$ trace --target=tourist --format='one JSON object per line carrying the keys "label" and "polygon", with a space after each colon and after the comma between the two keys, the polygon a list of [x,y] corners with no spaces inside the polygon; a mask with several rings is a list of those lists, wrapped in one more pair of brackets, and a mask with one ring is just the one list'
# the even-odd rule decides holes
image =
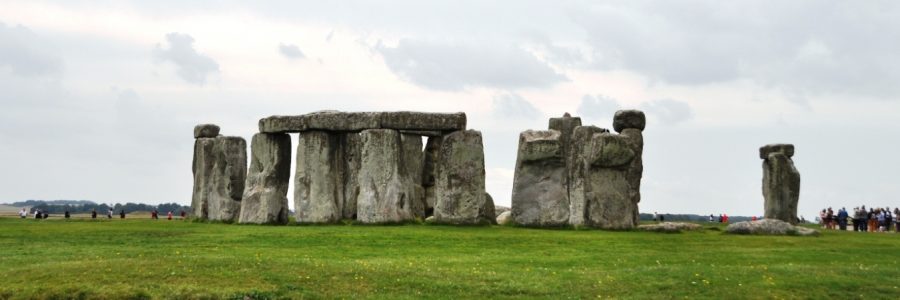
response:
{"label": "tourist", "polygon": [[709,221],[710,223],[714,222],[715,218],[713,214],[710,214],[709,219]]}
{"label": "tourist", "polygon": [[45,211],[44,213],[43,211],[42,217],[43,219],[47,219],[49,216],[49,214]]}
{"label": "tourist", "polygon": [[660,222],[664,222],[664,215],[660,215],[659,218],[660,218]]}
{"label": "tourist", "polygon": [[819,215],[820,224],[823,228],[827,228],[826,217],[826,209],[822,209],[822,210]]}
{"label": "tourist", "polygon": [[107,212],[107,215],[108,219],[112,219],[113,214],[114,212],[112,208],[109,208]]}
{"label": "tourist", "polygon": [[860,232],[866,232],[868,229],[868,216],[865,205],[864,205],[860,207]]}
{"label": "tourist", "polygon": [[96,219],[97,218],[97,214],[96,209],[92,209],[91,216],[92,219]]}
{"label": "tourist", "polygon": [[659,221],[657,212],[654,212],[653,216],[653,220],[654,222],[658,222]]}
{"label": "tourist", "polygon": [[27,210],[26,208],[22,208],[19,213],[20,218],[24,219],[26,218],[28,213],[27,214]]}
{"label": "tourist", "polygon": [[838,214],[837,218],[838,218],[837,222],[840,230],[842,231],[846,231],[847,227],[847,218],[849,217],[845,207],[843,207],[839,210]]}
{"label": "tourist", "polygon": [[34,218],[37,219],[41,219],[41,213],[39,209],[35,209],[34,214]]}
{"label": "tourist", "polygon": [[125,219],[126,215],[126,214],[123,208],[120,212],[120,219]]}
{"label": "tourist", "polygon": [[167,215],[167,219],[170,220],[172,220],[173,216],[173,214],[170,210]]}
{"label": "tourist", "polygon": [[835,217],[833,209],[829,207],[826,212],[825,219],[826,229],[834,229],[834,221]]}
{"label": "tourist", "polygon": [[723,214],[723,223],[727,224],[729,222],[728,220],[728,216],[727,214]]}
{"label": "tourist", "polygon": [[[900,218],[900,208],[896,208],[895,206],[894,214],[895,218]],[[900,221],[895,220],[895,224],[896,230],[899,234],[900,232]]]}
{"label": "tourist", "polygon": [[892,229],[893,216],[889,207],[886,207],[884,211],[885,217],[885,231],[890,232]]}
{"label": "tourist", "polygon": [[186,217],[186,212],[183,210],[181,210],[180,215],[182,219],[185,219]]}
{"label": "tourist", "polygon": [[64,212],[64,217],[65,219],[69,219],[70,217],[70,213],[68,209],[66,208]]}

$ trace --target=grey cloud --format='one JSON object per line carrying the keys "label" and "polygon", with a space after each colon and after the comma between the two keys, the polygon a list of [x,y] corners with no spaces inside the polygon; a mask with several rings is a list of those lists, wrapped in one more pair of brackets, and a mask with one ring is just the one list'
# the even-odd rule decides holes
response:
{"label": "grey cloud", "polygon": [[748,79],[758,84],[798,94],[846,94],[893,98],[900,90],[900,51],[900,19],[893,17],[900,13],[900,5],[893,2],[823,2],[819,1],[777,2],[744,2],[696,1],[688,5],[683,2],[631,1],[624,5],[594,5],[573,13],[573,20],[585,30],[588,44],[593,48],[591,67],[606,70],[632,70],[655,80],[684,85],[697,85]]}
{"label": "grey cloud", "polygon": [[533,106],[530,102],[519,95],[514,93],[507,93],[495,96],[492,103],[492,115],[501,119],[514,120],[520,119],[523,120],[531,120],[539,118],[541,114],[539,110]]}
{"label": "grey cloud", "polygon": [[12,73],[20,76],[31,77],[47,76],[56,77],[62,74],[63,60],[52,44],[44,42],[40,37],[26,27],[20,25],[12,27],[0,22],[0,71],[4,66],[10,68]]}
{"label": "grey cloud", "polygon": [[306,58],[305,54],[300,50],[298,46],[291,44],[279,44],[279,52],[284,56],[290,59],[302,59]]}
{"label": "grey cloud", "polygon": [[207,78],[210,74],[219,73],[219,66],[217,62],[208,56],[200,53],[193,46],[194,40],[190,35],[175,32],[165,35],[169,46],[166,50],[158,45],[155,51],[155,55],[159,60],[173,63],[177,69],[177,73],[181,78],[190,83],[201,85],[205,84]]}
{"label": "grey cloud", "polygon": [[612,117],[616,111],[618,111],[621,107],[617,100],[607,96],[601,95],[591,96],[593,95],[584,95],[577,109],[578,116],[584,117],[588,121],[596,122],[602,120],[607,120],[611,121]]}
{"label": "grey cloud", "polygon": [[661,99],[643,103],[640,107],[647,113],[649,118],[654,119],[663,124],[667,124],[671,125],[687,121],[693,117],[693,111],[688,103],[671,99]]}
{"label": "grey cloud", "polygon": [[478,43],[453,43],[408,39],[403,39],[394,47],[387,47],[379,44],[372,49],[384,57],[385,62],[392,72],[402,78],[422,87],[437,90],[460,90],[472,87],[484,87],[510,89],[532,87],[548,87],[560,82],[568,81],[567,77],[559,73],[530,53],[519,47],[507,44],[501,45]]}

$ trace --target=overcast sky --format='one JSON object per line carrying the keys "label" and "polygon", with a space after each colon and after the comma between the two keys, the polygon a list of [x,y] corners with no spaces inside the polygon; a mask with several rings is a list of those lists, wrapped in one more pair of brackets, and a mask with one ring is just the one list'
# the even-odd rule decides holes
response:
{"label": "overcast sky", "polygon": [[823,206],[900,206],[900,6],[896,1],[269,1],[142,1],[28,1],[0,1],[0,203],[32,199],[88,199],[100,202],[191,203],[192,127],[199,123],[219,123],[224,134],[252,137],[260,117],[304,113],[325,109],[356,111],[408,110],[468,113],[469,127],[484,132],[488,190],[499,205],[509,205],[518,134],[525,129],[547,129],[547,119],[569,112],[588,123],[609,129],[615,110],[633,107],[647,112],[641,212],[762,215],[760,146],[771,142],[796,144],[795,162],[803,178],[799,213],[809,219]]}

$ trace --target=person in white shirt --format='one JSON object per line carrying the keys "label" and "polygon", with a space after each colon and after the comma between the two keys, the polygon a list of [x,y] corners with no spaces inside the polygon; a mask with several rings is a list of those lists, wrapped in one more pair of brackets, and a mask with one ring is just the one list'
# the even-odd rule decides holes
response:
{"label": "person in white shirt", "polygon": [[27,217],[27,213],[28,214],[26,209],[24,208],[22,208],[19,213],[20,218],[24,218],[23,219]]}

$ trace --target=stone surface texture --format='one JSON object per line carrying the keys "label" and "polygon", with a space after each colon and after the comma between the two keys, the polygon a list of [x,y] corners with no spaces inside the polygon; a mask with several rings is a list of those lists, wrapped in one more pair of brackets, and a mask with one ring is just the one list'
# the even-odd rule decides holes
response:
{"label": "stone surface texture", "polygon": [[606,129],[600,128],[593,126],[580,126],[575,128],[571,139],[572,149],[569,159],[569,186],[568,190],[569,204],[569,225],[576,226],[584,226],[586,218],[586,206],[588,195],[588,175],[591,171],[591,165],[589,161],[592,137],[596,134],[610,132]]}
{"label": "stone surface texture", "polygon": [[438,131],[451,131],[464,130],[466,126],[466,115],[462,113],[429,113],[403,111],[399,112],[356,112],[320,111],[308,114],[296,116],[273,116],[261,119],[259,123],[259,131],[265,133],[282,133],[299,132],[313,130],[330,131],[357,132],[370,129],[390,129],[429,132]]}
{"label": "stone surface texture", "polygon": [[788,235],[811,236],[816,236],[820,233],[816,230],[799,226],[795,226],[785,221],[774,219],[762,219],[764,220],[739,222],[731,224],[726,228],[726,233],[741,234],[776,235]]}
{"label": "stone surface texture", "polygon": [[241,200],[243,195],[247,171],[247,148],[246,141],[241,137],[225,136],[215,138],[215,144],[213,148],[214,163],[212,168],[211,185],[212,189],[209,194],[207,219],[214,221],[231,222],[237,221],[240,215]]}
{"label": "stone surface texture", "polygon": [[218,136],[220,131],[220,127],[214,124],[199,124],[194,127],[194,138],[213,138]]}
{"label": "stone surface texture", "polygon": [[414,211],[416,207],[415,198],[416,191],[411,179],[406,173],[403,166],[403,153],[400,133],[396,130],[382,129],[364,130],[361,134],[362,143],[361,166],[358,176],[359,192],[357,199],[357,220],[363,223],[399,223],[413,220],[415,216]]}
{"label": "stone surface texture", "polygon": [[214,150],[217,138],[199,138],[195,139],[192,169],[194,182],[193,183],[193,190],[191,207],[192,211],[190,215],[194,218],[203,219],[208,219],[209,198],[212,187],[212,180],[213,168],[215,164],[215,157]]}
{"label": "stone surface texture", "polygon": [[251,140],[251,157],[243,196],[241,202],[241,213],[239,223],[264,224],[287,224],[289,216],[287,193],[290,179],[291,153],[291,143],[290,136],[286,134],[277,134],[256,133]]}
{"label": "stone surface texture", "polygon": [[638,226],[638,229],[644,231],[660,232],[667,233],[677,233],[685,231],[690,231],[701,230],[702,226],[698,224],[693,223],[675,222],[662,222],[664,223],[652,224],[647,224]]}
{"label": "stone surface texture", "polygon": [[295,218],[298,223],[331,223],[340,221],[343,213],[342,207],[343,201],[342,162],[340,158],[340,135],[322,131],[307,131],[299,134],[296,157],[297,157],[294,184]]}
{"label": "stone surface texture", "polygon": [[621,110],[616,112],[614,116],[613,127],[615,131],[621,133],[624,129],[629,128],[637,129],[643,131],[646,125],[646,119],[645,115],[642,111],[636,110]]}
{"label": "stone surface texture", "polygon": [[568,173],[566,167],[566,163],[560,139],[561,135],[560,131],[553,130],[545,131],[535,131],[529,130],[520,134],[519,143],[512,195],[512,214],[516,223],[525,226],[543,227],[554,226],[563,226],[568,223],[569,215],[569,207],[567,181]]}
{"label": "stone surface texture", "polygon": [[474,130],[454,132],[443,137],[440,153],[439,170],[436,180],[436,200],[434,211],[435,221],[439,223],[456,224],[490,224],[495,222],[494,205],[492,200],[485,190],[485,176],[483,143],[481,133]]}
{"label": "stone surface texture", "polygon": [[798,224],[797,212],[799,199],[800,185],[800,175],[795,166],[791,157],[794,153],[794,149],[793,145],[780,144],[763,146],[760,150],[760,155],[766,155],[762,165],[763,170],[762,191],[764,198],[764,210],[766,219],[778,219],[793,224]]}

